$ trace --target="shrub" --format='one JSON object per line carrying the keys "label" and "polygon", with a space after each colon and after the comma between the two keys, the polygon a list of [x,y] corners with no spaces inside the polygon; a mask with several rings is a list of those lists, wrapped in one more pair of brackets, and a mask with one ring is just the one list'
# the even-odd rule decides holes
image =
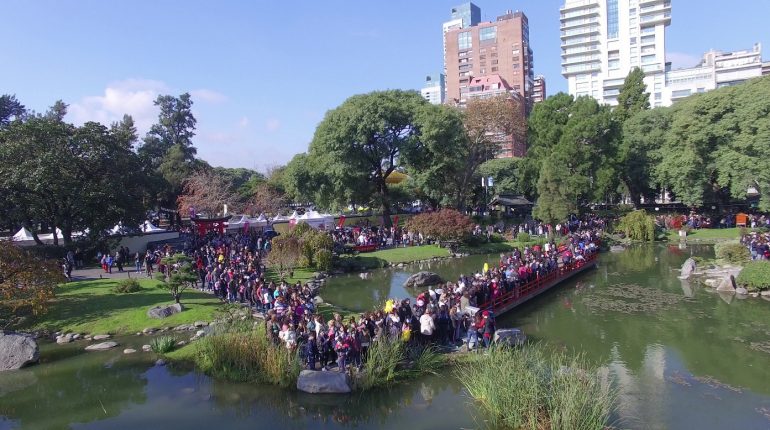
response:
{"label": "shrub", "polygon": [[130,278],[124,279],[119,281],[117,285],[113,287],[112,291],[119,294],[125,294],[137,292],[142,289],[137,279]]}
{"label": "shrub", "polygon": [[653,216],[647,214],[645,210],[638,210],[629,213],[621,218],[615,230],[618,231],[623,232],[627,238],[639,241],[653,241],[655,238],[655,221]]}
{"label": "shrub", "polygon": [[327,271],[331,270],[332,266],[333,255],[331,251],[324,249],[316,251],[315,258],[314,257],[316,268],[322,271]]}
{"label": "shrub", "polygon": [[748,262],[741,271],[736,281],[740,285],[745,285],[748,291],[753,292],[770,289],[770,261],[764,260]]}
{"label": "shrub", "polygon": [[597,370],[586,365],[582,357],[570,358],[561,353],[549,354],[540,345],[530,345],[525,348],[493,347],[485,355],[461,364],[457,370],[457,375],[473,398],[488,412],[493,425],[510,428],[605,429],[616,400],[616,394],[598,374]]}
{"label": "shrub", "polygon": [[531,238],[529,234],[525,232],[521,232],[516,236],[516,240],[519,242],[528,242],[532,239]]}
{"label": "shrub", "polygon": [[729,263],[740,264],[750,261],[751,257],[751,253],[747,247],[737,242],[724,242],[715,244],[715,254],[717,259],[723,260],[729,262]]}
{"label": "shrub", "polygon": [[175,348],[176,344],[176,340],[172,337],[168,336],[162,336],[153,339],[150,343],[151,350],[158,354],[163,354],[167,353],[171,351]]}
{"label": "shrub", "polygon": [[409,219],[406,223],[407,229],[421,233],[425,236],[438,240],[460,240],[469,236],[473,228],[473,223],[471,219],[458,211],[453,209],[442,209],[436,212],[423,213]]}

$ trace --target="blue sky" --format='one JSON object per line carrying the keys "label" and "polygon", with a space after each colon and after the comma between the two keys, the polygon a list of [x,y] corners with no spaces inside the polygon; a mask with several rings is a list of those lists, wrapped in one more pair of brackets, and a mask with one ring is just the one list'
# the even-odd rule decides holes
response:
{"label": "blue sky", "polygon": [[[200,156],[214,165],[263,169],[286,162],[296,153],[305,151],[323,114],[354,94],[387,88],[420,88],[425,75],[442,70],[441,25],[457,1],[392,0],[388,1],[168,1],[53,1],[4,0],[0,6],[2,49],[0,53],[0,93],[14,93],[27,107],[41,112],[59,98],[71,105],[68,120],[78,123],[94,119],[108,124],[126,112],[134,116],[143,134],[158,114],[151,104],[157,94],[179,94],[188,90],[193,96],[199,129],[195,141]],[[710,49],[735,50],[750,48],[755,42],[761,42],[770,60],[770,33],[767,29],[770,0],[740,0],[726,4],[715,0],[672,0],[672,23],[667,32],[667,53],[676,68],[695,64],[703,52]],[[478,1],[484,20],[493,20],[507,9],[524,11],[529,17],[531,42],[535,56],[535,72],[546,76],[549,95],[567,88],[560,72],[559,8],[562,0]]]}

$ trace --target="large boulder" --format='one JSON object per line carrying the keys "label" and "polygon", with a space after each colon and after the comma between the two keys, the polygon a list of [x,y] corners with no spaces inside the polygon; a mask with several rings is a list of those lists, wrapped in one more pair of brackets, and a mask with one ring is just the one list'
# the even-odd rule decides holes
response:
{"label": "large boulder", "polygon": [[519,346],[523,345],[527,338],[527,337],[521,330],[516,328],[510,329],[500,329],[495,331],[494,340],[495,343],[503,344],[511,346]]}
{"label": "large boulder", "polygon": [[297,389],[304,392],[313,394],[322,393],[350,393],[351,389],[347,379],[347,375],[343,372],[304,370],[300,374],[297,381]]}
{"label": "large boulder", "polygon": [[162,319],[172,315],[178,313],[182,312],[183,308],[182,304],[175,303],[175,304],[164,306],[157,306],[152,308],[147,311],[147,315],[149,318]]}
{"label": "large boulder", "polygon": [[107,341],[109,342],[104,342],[87,346],[85,349],[87,351],[101,351],[110,349],[115,347],[119,344],[113,341]]}
{"label": "large boulder", "polygon": [[680,278],[685,279],[689,277],[696,269],[696,263],[694,259],[692,258],[688,258],[684,263],[681,268],[680,273]]}
{"label": "large boulder", "polygon": [[39,357],[39,349],[37,344],[33,337],[27,335],[9,332],[0,331],[0,371],[15,370],[38,361]]}
{"label": "large boulder", "polygon": [[418,288],[441,284],[445,281],[437,274],[432,272],[422,271],[417,273],[410,276],[405,283],[405,287],[414,288]]}

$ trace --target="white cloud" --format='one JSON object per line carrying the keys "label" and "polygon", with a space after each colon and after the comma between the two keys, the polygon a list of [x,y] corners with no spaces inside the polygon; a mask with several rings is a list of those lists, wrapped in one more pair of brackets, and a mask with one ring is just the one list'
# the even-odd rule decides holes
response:
{"label": "white cloud", "polygon": [[701,61],[701,57],[693,55],[687,53],[675,52],[666,52],[666,61],[672,63],[672,69],[688,68],[696,65]]}
{"label": "white cloud", "polygon": [[223,94],[213,90],[207,89],[198,89],[190,91],[193,101],[201,101],[212,104],[219,104],[224,102],[228,100],[227,96]]}
{"label": "white cloud", "polygon": [[108,84],[103,95],[84,97],[79,101],[70,105],[68,111],[74,123],[81,124],[90,121],[96,121],[106,125],[121,120],[125,113],[132,116],[140,136],[144,135],[157,118],[158,110],[154,105],[154,101],[158,95],[168,91],[168,87],[162,82],[153,80],[137,79],[128,79]]}
{"label": "white cloud", "polygon": [[249,117],[244,116],[239,120],[238,125],[242,128],[244,128],[248,126],[250,122],[248,118]]}
{"label": "white cloud", "polygon": [[265,128],[270,132],[274,132],[278,130],[281,126],[281,123],[279,119],[275,118],[270,118],[266,121],[265,126]]}

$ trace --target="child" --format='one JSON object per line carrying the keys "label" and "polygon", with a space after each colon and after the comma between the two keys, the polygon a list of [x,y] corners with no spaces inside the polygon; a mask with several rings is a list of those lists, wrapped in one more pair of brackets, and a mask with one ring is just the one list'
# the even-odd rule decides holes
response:
{"label": "child", "polygon": [[315,333],[311,331],[308,338],[307,342],[305,343],[304,350],[306,365],[307,369],[315,370],[315,366],[316,358],[319,354],[318,347],[316,340]]}

